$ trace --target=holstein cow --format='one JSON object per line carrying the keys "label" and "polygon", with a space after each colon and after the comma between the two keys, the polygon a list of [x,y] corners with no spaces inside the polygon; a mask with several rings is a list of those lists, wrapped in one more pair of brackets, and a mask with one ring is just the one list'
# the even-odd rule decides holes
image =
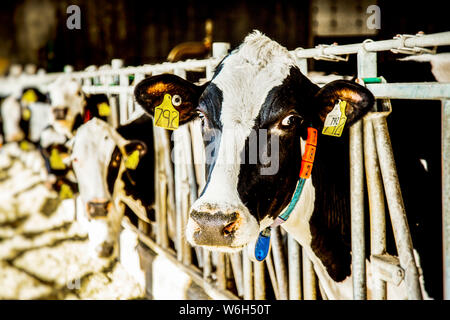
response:
{"label": "holstein cow", "polygon": [[[255,242],[260,231],[271,225],[290,203],[298,181],[302,157],[304,153],[308,127],[314,127],[320,134],[330,112],[336,113],[336,106],[345,106],[346,128],[362,117],[373,106],[374,97],[367,89],[353,82],[342,80],[333,81],[321,88],[314,84],[301,73],[295,59],[288,50],[257,31],[247,36],[242,44],[228,55],[218,66],[211,81],[202,86],[197,86],[177,76],[166,74],[154,76],[143,80],[135,88],[135,100],[150,114],[155,114],[155,107],[161,106],[166,97],[177,97],[174,116],[178,118],[180,126],[200,116],[206,152],[206,186],[192,207],[186,228],[186,238],[192,245],[220,251],[235,252]],[[349,183],[348,168],[348,133],[344,131],[340,138],[319,134],[316,153],[311,178],[306,180],[303,191],[289,218],[282,227],[300,243],[311,260],[328,299],[352,299]],[[388,296],[403,297],[407,296],[402,286],[393,288],[389,285]],[[244,160],[255,156],[255,141],[257,141],[259,162]],[[270,161],[261,162],[262,156],[271,153]],[[154,119],[164,116],[170,119],[170,115],[159,112]],[[267,136],[261,140],[260,132]],[[396,296],[398,290],[404,296]],[[371,284],[369,279],[369,297]]]}
{"label": "holstein cow", "polygon": [[[19,142],[24,140],[35,143],[39,140],[36,138],[42,130],[40,123],[31,121],[32,116],[38,119],[43,118],[47,115],[48,101],[48,97],[41,92],[37,88],[31,87],[27,87],[22,89],[19,95],[11,95],[4,100],[1,107],[1,117],[3,120],[3,131],[5,143],[10,142]],[[45,123],[45,119],[41,122]]]}
{"label": "holstein cow", "polygon": [[95,118],[82,125],[78,130],[73,140],[71,159],[73,168],[77,179],[82,206],[85,210],[85,217],[79,217],[87,226],[91,252],[100,257],[114,257],[117,253],[118,241],[121,225],[121,221],[124,213],[128,213],[131,219],[135,220],[130,210],[135,213],[142,219],[149,222],[154,219],[153,205],[154,201],[153,183],[154,179],[153,130],[152,120],[148,115],[144,114],[115,129],[102,120]]}
{"label": "holstein cow", "polygon": [[52,186],[63,198],[72,196],[74,191],[77,189],[74,177],[70,177],[70,167],[65,159],[67,159],[70,152],[67,143],[73,136],[79,126],[94,117],[98,117],[102,119],[106,119],[110,112],[109,102],[107,96],[103,94],[86,96],[82,91],[80,83],[74,79],[64,76],[59,78],[49,86],[49,94],[51,102],[51,115],[50,124],[42,131],[40,142],[41,151],[46,163],[47,170],[50,176],[50,182]]}

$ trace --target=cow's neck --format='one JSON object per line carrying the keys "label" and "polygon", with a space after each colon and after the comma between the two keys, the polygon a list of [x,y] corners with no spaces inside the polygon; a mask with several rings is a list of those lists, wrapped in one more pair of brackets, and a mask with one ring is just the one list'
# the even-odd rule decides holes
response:
{"label": "cow's neck", "polygon": [[[302,246],[312,261],[323,287],[329,298],[338,297],[346,297],[351,290],[351,284],[348,279],[351,274],[351,260],[348,227],[349,220],[348,181],[348,165],[346,165],[348,154],[345,148],[342,148],[343,140],[339,141],[319,137],[316,158],[311,178],[307,180],[302,194],[290,217],[283,226]],[[304,141],[302,141],[302,150],[304,150]]]}

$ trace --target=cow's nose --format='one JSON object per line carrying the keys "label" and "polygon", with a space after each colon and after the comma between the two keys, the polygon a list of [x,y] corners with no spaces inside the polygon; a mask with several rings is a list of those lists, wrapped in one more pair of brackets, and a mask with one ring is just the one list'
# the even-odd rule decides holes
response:
{"label": "cow's nose", "polygon": [[228,246],[232,243],[236,230],[239,228],[241,219],[238,212],[226,213],[219,211],[213,213],[209,212],[201,212],[193,210],[190,214],[190,216],[196,225],[193,235],[193,239],[196,245],[223,246]]}
{"label": "cow's nose", "polygon": [[99,256],[99,257],[106,258],[110,257],[113,253],[114,249],[114,244],[109,242],[104,242],[99,246],[97,248],[97,252]]}
{"label": "cow's nose", "polygon": [[87,209],[88,217],[92,219],[104,217],[106,217],[111,208],[112,204],[111,201],[107,200],[95,200],[91,201],[87,201]]}

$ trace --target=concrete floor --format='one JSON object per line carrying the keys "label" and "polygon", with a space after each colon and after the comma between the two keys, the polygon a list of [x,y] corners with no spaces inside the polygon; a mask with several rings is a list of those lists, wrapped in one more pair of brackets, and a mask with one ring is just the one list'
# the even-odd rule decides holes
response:
{"label": "concrete floor", "polygon": [[119,262],[93,258],[89,256],[87,248],[87,236],[78,222],[74,220],[74,203],[72,199],[60,200],[46,188],[37,170],[32,171],[24,160],[26,154],[18,154],[14,157],[7,156],[1,147],[0,153],[0,299],[138,299],[144,297],[144,289],[125,269]]}

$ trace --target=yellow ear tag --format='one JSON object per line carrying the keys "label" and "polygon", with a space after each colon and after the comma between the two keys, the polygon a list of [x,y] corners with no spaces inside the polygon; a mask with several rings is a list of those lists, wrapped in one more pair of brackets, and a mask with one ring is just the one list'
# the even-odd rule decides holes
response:
{"label": "yellow ear tag", "polygon": [[27,108],[25,108],[22,112],[22,116],[23,120],[28,121],[30,119],[31,115],[31,111]]}
{"label": "yellow ear tag", "polygon": [[132,152],[130,156],[128,156],[125,162],[125,167],[128,169],[135,170],[137,167],[139,163],[139,152],[140,151],[136,150]]}
{"label": "yellow ear tag", "polygon": [[62,160],[62,159],[57,149],[52,149],[50,157],[50,167],[55,170],[62,170],[66,169],[66,167]]}
{"label": "yellow ear tag", "polygon": [[347,118],[345,114],[346,105],[346,101],[340,100],[335,105],[331,112],[327,116],[324,123],[324,127],[322,131],[322,134],[336,137],[340,137],[342,134]]}
{"label": "yellow ear tag", "polygon": [[73,193],[69,185],[68,185],[64,183],[64,184],[61,185],[61,188],[59,193],[59,197],[62,199],[63,199],[73,198]]}
{"label": "yellow ear tag", "polygon": [[165,94],[162,104],[155,108],[154,121],[154,125],[160,127],[171,130],[176,130],[179,126],[179,112],[173,107],[172,102],[172,98],[170,94]]}
{"label": "yellow ear tag", "polygon": [[100,116],[109,116],[110,114],[110,107],[106,102],[102,102],[97,105],[98,111]]}
{"label": "yellow ear tag", "polygon": [[29,89],[22,95],[22,99],[21,99],[23,102],[30,103],[36,102],[38,99],[36,94],[33,90]]}
{"label": "yellow ear tag", "polygon": [[21,141],[19,146],[20,146],[21,149],[25,151],[28,151],[29,150],[29,146],[27,141],[23,140],[25,141]]}

